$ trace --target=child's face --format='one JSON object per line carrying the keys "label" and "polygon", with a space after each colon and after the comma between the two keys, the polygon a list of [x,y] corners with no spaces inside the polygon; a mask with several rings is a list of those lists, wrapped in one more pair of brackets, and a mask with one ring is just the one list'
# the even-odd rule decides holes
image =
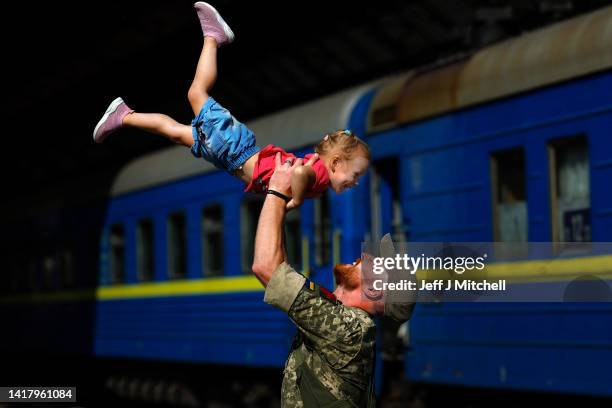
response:
{"label": "child's face", "polygon": [[330,171],[330,183],[333,190],[337,193],[341,193],[346,190],[355,186],[361,176],[363,176],[367,170],[369,162],[364,156],[356,156],[349,160],[338,159],[332,166],[333,171]]}

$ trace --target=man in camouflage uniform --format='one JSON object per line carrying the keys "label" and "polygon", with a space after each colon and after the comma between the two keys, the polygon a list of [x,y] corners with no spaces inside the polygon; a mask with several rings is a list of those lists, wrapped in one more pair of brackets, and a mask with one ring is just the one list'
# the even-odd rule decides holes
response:
{"label": "man in camouflage uniform", "polygon": [[[373,289],[362,281],[360,258],[352,264],[335,265],[334,271],[337,287],[333,293],[307,279],[287,264],[282,233],[287,197],[290,193],[291,174],[302,165],[301,161],[280,163],[281,156],[277,155],[275,172],[270,180],[268,193],[261,212],[256,233],[253,272],[266,288],[264,301],[286,312],[298,328],[284,371],[281,394],[282,407],[324,408],[329,407],[375,407],[373,387],[376,329],[372,316],[385,314],[404,321],[409,318],[413,304],[385,305],[381,297],[362,295]],[[310,165],[317,157],[313,157],[306,165]]]}

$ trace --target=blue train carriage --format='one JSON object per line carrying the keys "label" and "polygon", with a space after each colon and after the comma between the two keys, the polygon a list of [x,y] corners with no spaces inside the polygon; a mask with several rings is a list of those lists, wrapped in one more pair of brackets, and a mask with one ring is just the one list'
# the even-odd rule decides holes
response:
{"label": "blue train carriage", "polygon": [[[113,186],[101,240],[94,351],[96,356],[269,367],[282,367],[295,329],[286,316],[263,303],[263,288],[251,272],[254,238],[263,196],[243,193],[242,183],[202,160],[195,160],[184,147],[176,147],[142,157],[127,165],[118,175]],[[316,200],[308,200],[299,210],[288,213],[286,223],[289,261],[295,266],[328,286],[334,286],[330,266],[339,261],[358,258],[363,232],[355,229],[363,224],[363,208],[356,204],[356,191],[338,195],[331,192]],[[372,83],[247,123],[254,131],[261,146],[271,143],[291,149],[300,156],[308,153],[327,131],[350,127],[365,129],[365,112],[364,95],[371,95]]]}
{"label": "blue train carriage", "polygon": [[[391,229],[398,238],[416,242],[431,241],[489,242],[612,241],[612,138],[612,6],[484,49],[467,58],[432,69],[412,71],[377,89],[368,108],[367,136],[375,158],[371,189],[372,233],[377,236]],[[503,304],[421,303],[411,324],[411,351],[405,355],[405,374],[416,382],[612,396],[612,303],[507,303]],[[562,282],[564,272],[612,276],[611,257],[586,257],[559,261],[549,273]],[[507,278],[544,281],[532,262],[509,268]]]}

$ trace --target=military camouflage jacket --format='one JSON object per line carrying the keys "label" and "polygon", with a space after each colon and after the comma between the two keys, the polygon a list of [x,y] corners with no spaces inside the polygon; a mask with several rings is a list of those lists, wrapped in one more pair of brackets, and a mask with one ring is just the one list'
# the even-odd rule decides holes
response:
{"label": "military camouflage jacket", "polygon": [[[337,402],[328,405],[315,397],[318,406],[349,407],[372,407],[374,401],[372,388],[376,330],[373,319],[364,310],[344,306],[326,290],[319,287],[294,270],[290,265],[283,263],[278,267],[266,288],[264,301],[286,312],[297,327],[298,331],[285,366],[281,394],[281,407],[308,407],[312,397],[308,387],[304,388],[305,384],[319,381],[319,386],[330,393]],[[302,396],[302,392],[310,394]]]}

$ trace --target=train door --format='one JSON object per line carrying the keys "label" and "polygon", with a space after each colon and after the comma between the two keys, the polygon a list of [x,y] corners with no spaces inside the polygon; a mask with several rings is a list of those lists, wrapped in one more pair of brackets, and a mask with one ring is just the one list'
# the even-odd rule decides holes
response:
{"label": "train door", "polygon": [[332,290],[334,286],[333,276],[331,272],[334,262],[338,262],[339,240],[340,236],[338,227],[334,230],[332,220],[332,210],[331,206],[330,193],[326,191],[322,196],[316,199],[307,201],[304,206],[312,204],[312,211],[308,211],[312,216],[312,222],[310,223],[311,245],[305,245],[305,249],[312,248],[312,254],[305,254],[305,258],[308,259],[308,255],[311,261],[307,271],[313,273],[317,282]]}
{"label": "train door", "polygon": [[370,232],[372,240],[377,241],[386,233],[390,233],[395,242],[402,242],[406,240],[405,221],[403,214],[400,191],[401,187],[400,178],[400,162],[399,158],[395,157],[380,160],[373,163],[370,175],[370,197],[371,219],[371,228]]}
{"label": "train door", "polygon": [[[401,163],[399,157],[392,157],[373,162],[370,174],[370,215],[371,223],[370,234],[373,242],[379,241],[384,234],[390,233],[394,242],[405,242],[407,238],[406,225],[402,202]],[[382,377],[377,376],[377,393],[382,394],[389,394],[398,384],[394,383],[401,377],[403,369],[405,341],[407,343],[408,324],[402,325],[389,319],[381,319],[379,323],[379,342],[380,346],[377,372],[382,373]],[[403,338],[399,335],[404,332]]]}

